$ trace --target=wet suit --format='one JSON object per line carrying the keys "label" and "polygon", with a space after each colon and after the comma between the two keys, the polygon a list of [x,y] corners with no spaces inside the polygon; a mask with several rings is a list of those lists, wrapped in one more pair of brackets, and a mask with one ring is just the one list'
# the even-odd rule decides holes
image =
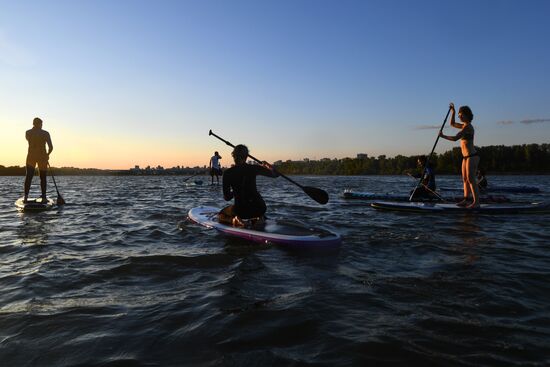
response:
{"label": "wet suit", "polygon": [[[49,158],[49,154],[53,149],[53,147],[50,136],[48,132],[37,127],[34,127],[26,132],[26,139],[29,145],[26,161],[25,195],[25,200],[28,196],[36,165],[38,165],[40,175],[42,198],[46,199],[46,192],[47,184],[46,182],[47,166]],[[48,152],[46,152],[46,144],[48,147]]]}
{"label": "wet suit", "polygon": [[222,213],[227,216],[232,217],[237,216],[242,219],[262,218],[267,209],[264,200],[257,190],[256,183],[256,176],[260,175],[273,178],[279,176],[275,172],[259,165],[252,165],[244,163],[236,165],[226,170],[223,176],[223,191],[225,200],[236,199],[234,204],[223,209]]}

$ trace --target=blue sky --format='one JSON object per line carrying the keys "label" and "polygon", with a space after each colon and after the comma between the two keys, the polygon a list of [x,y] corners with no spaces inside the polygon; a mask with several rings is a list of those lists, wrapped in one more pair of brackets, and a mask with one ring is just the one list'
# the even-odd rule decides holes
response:
{"label": "blue sky", "polygon": [[[298,1],[117,1],[0,1],[0,125],[9,143],[0,148],[0,165],[23,165],[26,148],[24,133],[35,116],[41,116],[55,143],[52,164],[83,167],[126,168],[135,165],[205,165],[214,150],[229,158],[228,149],[207,134],[210,129],[234,143],[246,143],[254,156],[268,160],[356,156],[356,152],[391,156],[429,153],[438,131],[421,127],[441,125],[450,101],[471,106],[475,115],[476,145],[544,143],[550,142],[550,94],[549,1]],[[457,144],[442,140],[437,147],[440,153]]]}

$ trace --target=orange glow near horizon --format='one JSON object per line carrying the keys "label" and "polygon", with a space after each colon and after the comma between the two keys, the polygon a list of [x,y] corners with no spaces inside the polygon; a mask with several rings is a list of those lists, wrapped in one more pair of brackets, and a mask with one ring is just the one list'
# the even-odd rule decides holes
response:
{"label": "orange glow near horizon", "polygon": [[[231,148],[224,145],[205,134],[200,137],[189,136],[181,138],[177,136],[144,138],[143,136],[133,136],[110,133],[108,137],[87,133],[81,133],[71,128],[60,131],[59,126],[45,125],[44,129],[50,132],[54,148],[49,161],[53,167],[64,167],[110,169],[129,169],[138,164],[142,169],[148,166],[155,167],[160,165],[167,169],[175,166],[190,167],[199,167],[208,166],[210,158],[217,149],[222,156],[222,166],[227,167],[233,163],[230,154]],[[2,130],[5,134],[5,140],[0,149],[0,165],[7,166],[24,166],[27,152],[28,145],[24,136],[26,130],[30,128],[29,124],[16,123],[14,124],[2,124]],[[263,150],[261,158],[269,161],[273,155]]]}

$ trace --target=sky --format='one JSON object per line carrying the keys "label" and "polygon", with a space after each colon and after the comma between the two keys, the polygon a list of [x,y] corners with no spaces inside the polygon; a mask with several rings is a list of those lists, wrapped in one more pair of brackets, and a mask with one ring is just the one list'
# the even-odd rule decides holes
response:
{"label": "sky", "polygon": [[[413,1],[287,0],[223,0],[142,1],[136,0],[26,1],[0,0],[0,166],[24,165],[27,147],[24,136],[34,117],[41,117],[54,142],[51,165],[87,168],[126,169],[135,166],[206,166],[214,151],[220,151],[223,166],[230,166],[230,148],[208,134],[209,129],[234,144],[247,144],[252,155],[266,161],[354,157],[360,152],[371,156],[429,154],[450,103],[472,107],[477,146],[550,143],[550,26],[550,2],[542,0]],[[458,143],[440,140],[435,152],[450,150]],[[444,132],[451,135],[458,130],[447,127]]]}

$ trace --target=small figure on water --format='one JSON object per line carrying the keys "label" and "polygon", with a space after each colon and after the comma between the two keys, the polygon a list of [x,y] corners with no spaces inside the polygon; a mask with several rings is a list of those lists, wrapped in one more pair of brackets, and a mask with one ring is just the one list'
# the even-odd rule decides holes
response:
{"label": "small figure on water", "polygon": [[421,171],[421,173],[415,174],[409,174],[415,178],[421,178],[421,184],[415,189],[414,194],[412,198],[417,200],[420,199],[434,199],[439,198],[435,191],[436,189],[436,185],[434,169],[430,162],[427,161],[427,157],[424,155],[417,158],[417,165]]}
{"label": "small figure on water", "polygon": [[[38,165],[40,178],[41,192],[41,199],[43,203],[47,201],[46,193],[47,185],[47,171],[49,156],[53,150],[53,146],[50,135],[48,132],[42,129],[43,122],[39,117],[33,119],[33,128],[26,131],[26,139],[28,142],[28,152],[26,160],[26,174],[24,186],[24,202],[27,202],[30,189],[36,165]],[[48,149],[46,152],[46,146],[47,145]]]}
{"label": "small figure on water", "polygon": [[[468,106],[460,106],[458,114],[461,123],[455,123],[455,108],[453,103],[450,103],[451,116],[450,125],[461,130],[454,136],[449,136],[440,132],[439,136],[447,140],[454,141],[460,140],[461,151],[463,156],[462,165],[462,175],[464,192],[463,200],[456,204],[459,206],[464,206],[468,208],[478,208],[480,205],[480,196],[479,187],[476,179],[476,175],[480,157],[474,145],[474,127],[472,126],[473,114],[471,110]],[[472,196],[472,202],[469,203],[469,196]]]}
{"label": "small figure on water", "polygon": [[211,157],[209,165],[211,178],[211,185],[214,185],[214,177],[216,177],[217,184],[219,184],[219,177],[223,174],[219,160],[222,159],[222,158],[217,151],[216,151],[212,157]]}
{"label": "small figure on water", "polygon": [[262,223],[265,219],[264,215],[267,209],[266,205],[256,186],[256,176],[260,175],[274,178],[279,176],[272,166],[266,162],[261,165],[245,163],[249,153],[246,145],[236,145],[232,153],[235,165],[225,171],[223,178],[223,187],[224,199],[228,201],[234,198],[234,205],[227,206],[221,210],[218,217],[220,222],[234,225],[235,226],[245,226],[248,222],[252,225]]}
{"label": "small figure on water", "polygon": [[482,191],[486,190],[488,186],[488,182],[484,170],[480,169],[477,172],[477,182],[480,189]]}

